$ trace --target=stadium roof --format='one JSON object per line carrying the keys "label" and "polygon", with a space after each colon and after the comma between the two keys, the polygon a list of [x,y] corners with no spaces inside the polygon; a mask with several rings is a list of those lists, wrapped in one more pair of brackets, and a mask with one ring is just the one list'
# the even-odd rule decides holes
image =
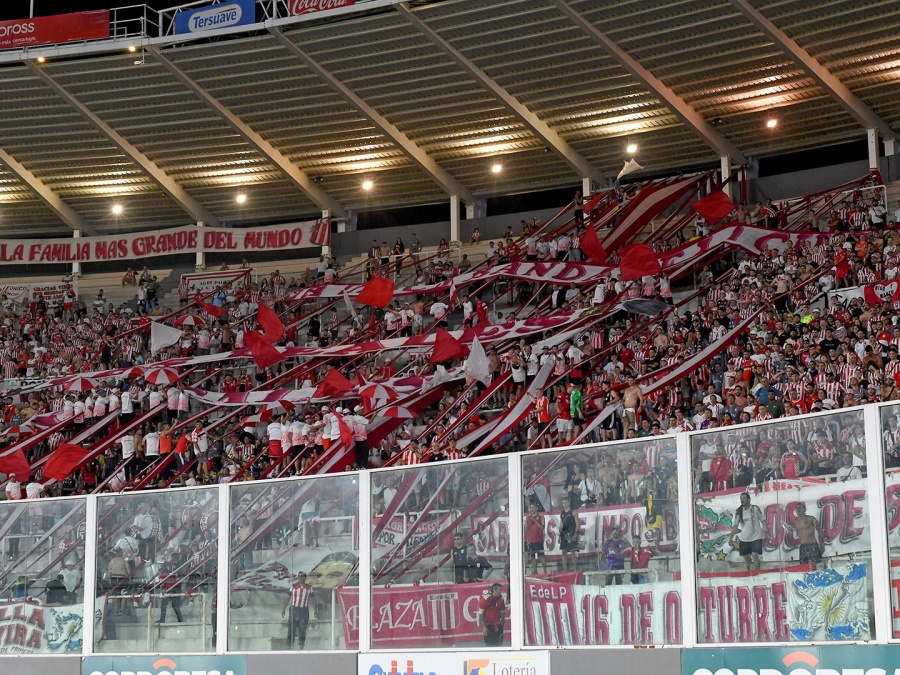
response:
{"label": "stadium roof", "polygon": [[[452,193],[469,202],[490,196],[579,184],[581,176],[613,177],[627,158],[626,143],[637,143],[636,159],[650,171],[716,164],[723,153],[738,160],[861,138],[870,127],[891,138],[900,124],[900,6],[880,0],[753,0],[457,0],[404,4],[391,0],[360,1],[354,6],[291,18],[269,18],[260,3],[261,24],[202,36],[169,36],[163,13],[137,31],[114,25],[115,39],[0,54],[0,232],[5,236],[66,235],[71,227],[99,233],[172,226],[198,221],[237,225],[314,216],[326,207],[341,215],[356,211],[445,202]],[[118,218],[110,210],[115,201],[126,209]],[[360,187],[365,178],[375,183],[368,193]],[[234,199],[240,190],[248,196],[243,206]]]}

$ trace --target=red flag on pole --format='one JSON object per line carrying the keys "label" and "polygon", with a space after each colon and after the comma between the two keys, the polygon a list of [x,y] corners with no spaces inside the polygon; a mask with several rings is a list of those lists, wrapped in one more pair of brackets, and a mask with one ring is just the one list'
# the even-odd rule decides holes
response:
{"label": "red flag on pole", "polygon": [[620,271],[622,280],[626,281],[639,279],[644,276],[659,275],[662,270],[656,255],[652,248],[646,244],[632,244],[624,249],[621,253]]}
{"label": "red flag on pole", "polygon": [[340,438],[345,447],[354,447],[354,442],[352,431],[340,413],[336,412],[332,406],[331,411],[335,416],[339,425]]}
{"label": "red flag on pole", "polygon": [[257,320],[263,331],[263,336],[268,343],[272,344],[278,342],[284,334],[285,327],[275,311],[265,304],[260,304],[258,309]]}
{"label": "red flag on pole", "polygon": [[266,368],[275,364],[283,360],[285,356],[272,346],[262,334],[256,331],[248,331],[245,335],[245,343],[250,350],[253,359],[259,368]]}
{"label": "red flag on pole", "polygon": [[53,479],[57,481],[61,481],[69,475],[81,462],[85,458],[86,450],[77,444],[64,443],[57,447],[57,448],[46,462],[44,470],[44,477]]}
{"label": "red flag on pole", "polygon": [[353,387],[352,383],[337,369],[332,367],[320,383],[314,393],[313,398],[327,398],[341,395],[351,390]]}
{"label": "red flag on pole", "polygon": [[20,449],[0,451],[0,471],[8,475],[15,474],[18,481],[27,481],[31,475],[31,469],[29,464],[25,457],[24,452]]}
{"label": "red flag on pole", "polygon": [[219,318],[227,313],[227,309],[211,304],[206,303],[201,300],[199,295],[195,296],[195,301],[198,307],[212,316]]}
{"label": "red flag on pole", "polygon": [[394,291],[394,281],[375,274],[369,281],[356,298],[356,302],[362,304],[380,308],[386,307],[390,302],[393,297]]}
{"label": "red flag on pole", "polygon": [[583,253],[593,262],[599,265],[605,264],[607,260],[607,253],[599,239],[593,226],[589,225],[581,237],[580,246]]}
{"label": "red flag on pole", "polygon": [[439,327],[436,332],[436,336],[433,350],[430,359],[430,363],[440,363],[467,356],[469,351],[460,341],[455,338],[447,331]]}
{"label": "red flag on pole", "polygon": [[722,190],[718,190],[691,204],[692,209],[707,221],[711,225],[717,223],[731,213],[735,208],[729,196]]}

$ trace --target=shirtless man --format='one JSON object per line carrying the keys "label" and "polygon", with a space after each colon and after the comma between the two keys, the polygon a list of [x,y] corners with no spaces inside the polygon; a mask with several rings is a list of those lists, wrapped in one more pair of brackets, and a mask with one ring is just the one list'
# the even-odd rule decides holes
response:
{"label": "shirtless man", "polygon": [[624,425],[623,434],[627,435],[628,431],[632,428],[636,428],[636,412],[644,405],[644,396],[634,377],[629,377],[627,381],[629,386],[622,392],[622,399],[624,408],[623,413],[623,423]]}
{"label": "shirtless man", "polygon": [[597,477],[601,485],[600,492],[603,503],[607,505],[611,505],[619,503],[618,482],[619,473],[608,450],[602,451],[600,459],[600,465],[597,469]]}
{"label": "shirtless man", "polygon": [[799,540],[799,559],[801,563],[810,563],[813,568],[821,561],[825,548],[825,542],[822,528],[817,518],[806,514],[806,504],[800,502],[796,508],[796,518],[793,524]]}

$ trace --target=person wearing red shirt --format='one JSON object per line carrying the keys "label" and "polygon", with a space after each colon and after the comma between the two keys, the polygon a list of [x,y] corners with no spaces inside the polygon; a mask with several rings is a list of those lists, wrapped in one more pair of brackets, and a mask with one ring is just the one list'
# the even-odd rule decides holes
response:
{"label": "person wearing red shirt", "polygon": [[793,441],[788,441],[788,449],[781,458],[782,476],[787,479],[795,479],[805,474],[807,469],[807,462],[803,455],[798,452]]}
{"label": "person wearing red shirt", "polygon": [[[632,570],[646,570],[654,553],[652,546],[647,548],[642,548],[641,543],[641,537],[635,536],[632,541],[633,546],[628,552],[628,558],[630,562],[630,566]],[[632,573],[631,578],[632,584],[646,583],[646,577],[645,573],[638,574]]]}
{"label": "person wearing red shirt", "polygon": [[733,466],[732,462],[724,453],[724,447],[717,443],[714,457],[712,458],[709,470],[709,479],[711,486],[711,491],[718,491],[727,489]]}
{"label": "person wearing red shirt", "polygon": [[558,442],[567,442],[572,440],[574,429],[574,424],[571,415],[569,394],[565,389],[561,389],[557,395],[556,399],[557,413],[557,422]]}
{"label": "person wearing red shirt", "polygon": [[485,646],[502,646],[505,612],[505,603],[501,593],[502,589],[500,583],[493,583],[490,589],[490,595],[480,599],[479,606],[478,622],[483,631]]}
{"label": "person wearing red shirt", "polygon": [[542,565],[544,574],[547,574],[547,564],[544,550],[545,528],[544,516],[538,510],[538,505],[532,502],[528,508],[528,512],[525,517],[525,546],[526,558],[525,569],[528,570],[528,560],[533,564],[533,574],[537,575],[539,560]]}

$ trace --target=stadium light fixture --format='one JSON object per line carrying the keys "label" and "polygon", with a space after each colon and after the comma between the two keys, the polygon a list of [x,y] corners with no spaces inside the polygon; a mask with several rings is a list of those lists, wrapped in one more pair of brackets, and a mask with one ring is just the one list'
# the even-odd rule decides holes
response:
{"label": "stadium light fixture", "polygon": [[124,210],[122,205],[117,203],[112,206],[112,211],[113,215],[118,216],[122,215],[122,214]]}
{"label": "stadium light fixture", "polygon": [[44,56],[40,56],[36,59],[39,64],[43,64],[46,62],[46,58]]}
{"label": "stadium light fixture", "polygon": [[636,143],[629,143],[626,148],[627,153],[630,155],[634,155],[637,151],[638,147]]}
{"label": "stadium light fixture", "polygon": [[503,165],[499,163],[494,163],[491,168],[492,173],[496,174],[500,174],[501,173],[503,169]]}
{"label": "stadium light fixture", "polygon": [[137,49],[137,47],[133,45],[131,45],[128,47],[128,51],[131,53],[136,53]]}
{"label": "stadium light fixture", "polygon": [[247,202],[247,198],[246,194],[242,193],[238,193],[236,196],[236,202],[241,205]]}
{"label": "stadium light fixture", "polygon": [[373,180],[367,179],[362,183],[362,186],[363,190],[368,191],[372,190],[374,186]]}
{"label": "stadium light fixture", "polygon": [[778,120],[775,118],[769,118],[766,123],[767,128],[771,129],[775,128],[778,124]]}

